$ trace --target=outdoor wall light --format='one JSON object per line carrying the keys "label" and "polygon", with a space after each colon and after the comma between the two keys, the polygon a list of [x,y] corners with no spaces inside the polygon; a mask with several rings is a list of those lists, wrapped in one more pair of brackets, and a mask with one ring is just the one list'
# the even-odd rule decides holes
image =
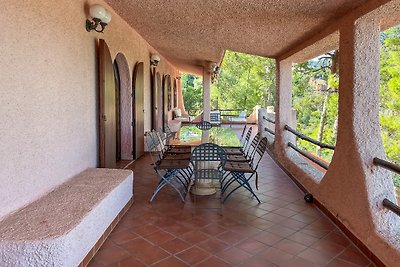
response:
{"label": "outdoor wall light", "polygon": [[[111,20],[111,13],[102,6],[100,5],[94,5],[90,7],[90,12],[89,10],[90,16],[91,16],[93,21],[90,21],[88,18],[86,21],[86,30],[89,32],[94,29],[96,32],[103,33],[104,30]],[[99,25],[102,26],[100,30],[97,29]]]}
{"label": "outdoor wall light", "polygon": [[152,54],[150,60],[150,65],[155,67],[159,64],[160,60],[160,56],[157,54]]}
{"label": "outdoor wall light", "polygon": [[220,67],[216,64],[214,65],[213,63],[212,67],[211,76],[211,82],[213,83],[217,82],[219,75],[220,71]]}

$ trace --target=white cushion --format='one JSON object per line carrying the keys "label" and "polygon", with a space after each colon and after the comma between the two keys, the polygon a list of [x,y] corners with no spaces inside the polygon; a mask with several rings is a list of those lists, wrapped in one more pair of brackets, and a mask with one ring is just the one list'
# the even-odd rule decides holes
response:
{"label": "white cushion", "polygon": [[247,110],[243,110],[239,115],[238,117],[241,118],[246,118],[246,116]]}
{"label": "white cushion", "polygon": [[177,108],[174,110],[175,117],[179,117],[178,118],[182,116],[182,114],[181,109]]}

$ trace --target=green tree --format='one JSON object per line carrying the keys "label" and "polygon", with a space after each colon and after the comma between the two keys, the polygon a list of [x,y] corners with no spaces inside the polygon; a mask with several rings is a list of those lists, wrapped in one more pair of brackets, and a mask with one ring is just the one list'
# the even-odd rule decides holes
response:
{"label": "green tree", "polygon": [[[292,85],[293,107],[297,112],[297,131],[317,140],[328,144],[335,145],[336,141],[337,108],[338,102],[337,92],[338,88],[338,66],[337,62],[338,56],[338,51],[334,51],[321,56],[306,62],[294,65],[293,70]],[[322,150],[309,142],[299,140],[298,145],[303,149],[309,151],[314,151],[323,158],[329,162],[334,152],[326,149]]]}
{"label": "green tree", "polygon": [[202,92],[202,78],[200,77],[189,74],[183,74],[182,77],[182,93],[185,105],[185,109],[189,112],[191,113],[195,113],[197,111],[202,109],[202,99],[203,101]]}
{"label": "green tree", "polygon": [[265,106],[274,105],[275,101],[275,62],[271,59],[257,56],[230,51],[226,51],[218,80],[211,88],[211,96],[213,108],[228,109],[243,109],[252,110],[257,105]]}
{"label": "green tree", "polygon": [[[381,134],[386,154],[389,160],[397,164],[400,164],[400,148],[398,141],[400,138],[400,26],[391,28],[382,33],[381,38],[382,43],[381,50],[381,56],[380,103],[380,114]],[[394,182],[398,189],[398,195],[400,192],[400,175],[394,175]]]}

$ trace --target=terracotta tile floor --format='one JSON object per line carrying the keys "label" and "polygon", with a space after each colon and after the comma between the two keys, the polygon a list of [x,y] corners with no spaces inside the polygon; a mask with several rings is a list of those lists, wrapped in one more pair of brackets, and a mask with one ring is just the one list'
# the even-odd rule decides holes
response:
{"label": "terracotta tile floor", "polygon": [[158,181],[152,168],[148,156],[143,157],[130,166],[135,172],[134,203],[91,262],[89,266],[203,266],[293,266],[297,267],[304,266],[373,266],[335,226],[311,204],[305,203],[301,192],[290,179],[272,160],[269,156],[265,155],[259,168],[260,184],[258,195],[262,201],[260,205],[244,191],[238,191],[223,205],[222,216],[214,210],[198,210],[193,214],[193,205],[189,194],[184,205],[180,202],[176,193],[167,188],[160,192],[151,205],[149,200]]}

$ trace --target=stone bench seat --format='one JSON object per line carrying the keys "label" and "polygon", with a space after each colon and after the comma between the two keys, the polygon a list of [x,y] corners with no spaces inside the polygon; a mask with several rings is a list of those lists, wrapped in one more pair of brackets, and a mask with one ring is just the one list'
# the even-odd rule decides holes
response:
{"label": "stone bench seat", "polygon": [[94,249],[96,243],[102,240],[103,235],[119,217],[120,211],[125,211],[131,202],[133,194],[133,172],[128,170],[98,169],[93,168],[86,170],[64,183],[36,201],[19,210],[0,221],[0,266],[79,266],[86,256],[92,256],[90,252]]}

